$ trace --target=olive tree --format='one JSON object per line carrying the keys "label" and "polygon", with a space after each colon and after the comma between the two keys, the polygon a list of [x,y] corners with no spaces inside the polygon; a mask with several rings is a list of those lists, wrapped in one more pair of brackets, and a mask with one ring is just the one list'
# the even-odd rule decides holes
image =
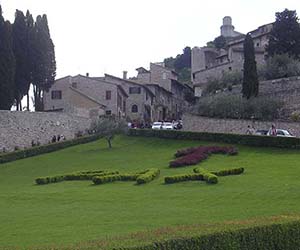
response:
{"label": "olive tree", "polygon": [[92,123],[91,129],[101,136],[107,140],[108,146],[110,148],[112,148],[112,141],[115,135],[118,134],[123,134],[127,132],[128,128],[127,124],[125,120],[119,119],[114,116],[101,116],[101,117]]}

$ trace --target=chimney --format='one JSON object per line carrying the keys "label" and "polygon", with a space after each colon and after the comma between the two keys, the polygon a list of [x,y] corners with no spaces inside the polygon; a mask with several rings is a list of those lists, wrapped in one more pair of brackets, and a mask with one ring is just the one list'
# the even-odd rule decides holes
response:
{"label": "chimney", "polygon": [[87,71],[86,76],[87,77],[89,77],[89,73]]}
{"label": "chimney", "polygon": [[127,71],[123,71],[123,79],[127,80],[125,79],[127,79],[127,74],[128,72]]}

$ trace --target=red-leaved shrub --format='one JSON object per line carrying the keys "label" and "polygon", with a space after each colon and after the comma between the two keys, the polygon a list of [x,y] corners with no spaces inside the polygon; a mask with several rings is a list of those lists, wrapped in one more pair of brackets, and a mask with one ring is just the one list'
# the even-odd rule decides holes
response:
{"label": "red-leaved shrub", "polygon": [[180,150],[179,149],[175,155],[175,157],[180,157],[175,160],[170,162],[169,165],[170,167],[174,168],[178,167],[191,165],[195,165],[204,160],[210,155],[213,154],[221,153],[222,154],[235,155],[238,153],[237,149],[233,147],[211,146],[198,146],[200,147],[189,148]]}

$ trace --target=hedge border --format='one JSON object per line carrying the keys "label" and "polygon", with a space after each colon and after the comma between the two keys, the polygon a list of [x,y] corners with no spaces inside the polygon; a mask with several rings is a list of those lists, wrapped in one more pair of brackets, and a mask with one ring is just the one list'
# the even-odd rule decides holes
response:
{"label": "hedge border", "polygon": [[121,250],[170,250],[193,249],[204,250],[227,249],[237,250],[240,249],[257,249],[272,250],[276,249],[285,250],[291,250],[300,249],[300,221],[295,221],[293,222],[285,222],[266,225],[253,226],[239,229],[235,229],[211,233],[205,235],[185,237],[180,237],[172,239],[158,241],[151,244],[147,244],[136,247],[116,248]]}
{"label": "hedge border", "polygon": [[60,142],[34,147],[22,150],[20,150],[8,153],[0,154],[0,164],[1,164],[18,160],[43,154],[52,152],[76,145],[83,144],[98,140],[101,136],[97,135],[92,135],[90,136],[85,136],[73,139]]}
{"label": "hedge border", "polygon": [[238,144],[251,146],[264,147],[270,147],[285,148],[300,149],[300,138],[286,137],[279,137],[265,136],[251,135],[231,134],[219,133],[197,132],[186,131],[170,130],[163,130],[141,129],[129,129],[129,136],[157,137],[167,139],[193,140],[201,140],[205,141],[214,142],[234,144]]}

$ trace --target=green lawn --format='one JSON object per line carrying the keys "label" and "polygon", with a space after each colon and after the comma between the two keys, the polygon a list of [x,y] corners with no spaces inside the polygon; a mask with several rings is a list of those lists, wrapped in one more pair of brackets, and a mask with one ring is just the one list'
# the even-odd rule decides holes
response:
{"label": "green lawn", "polygon": [[[0,249],[19,249],[37,248],[47,245],[65,245],[108,237],[120,236],[135,232],[156,229],[161,227],[230,221],[292,213],[298,213],[300,206],[300,151],[291,150],[238,146],[239,156],[213,155],[200,165],[209,170],[215,170],[238,167],[245,167],[245,174],[238,176],[220,177],[218,185],[211,185],[198,181],[167,185],[163,185],[163,176],[192,172],[193,166],[169,170],[168,163],[177,149],[201,144],[222,145],[215,143],[207,143],[192,141],[166,140],[154,138],[128,137],[117,137],[113,142],[113,149],[107,149],[106,143],[102,140],[35,157],[0,165]],[[138,186],[131,182],[119,182],[95,186],[90,181],[75,181],[39,186],[34,183],[35,177],[61,174],[81,170],[91,170],[98,169],[131,172],[149,168],[161,168],[160,177],[151,183]]]}

